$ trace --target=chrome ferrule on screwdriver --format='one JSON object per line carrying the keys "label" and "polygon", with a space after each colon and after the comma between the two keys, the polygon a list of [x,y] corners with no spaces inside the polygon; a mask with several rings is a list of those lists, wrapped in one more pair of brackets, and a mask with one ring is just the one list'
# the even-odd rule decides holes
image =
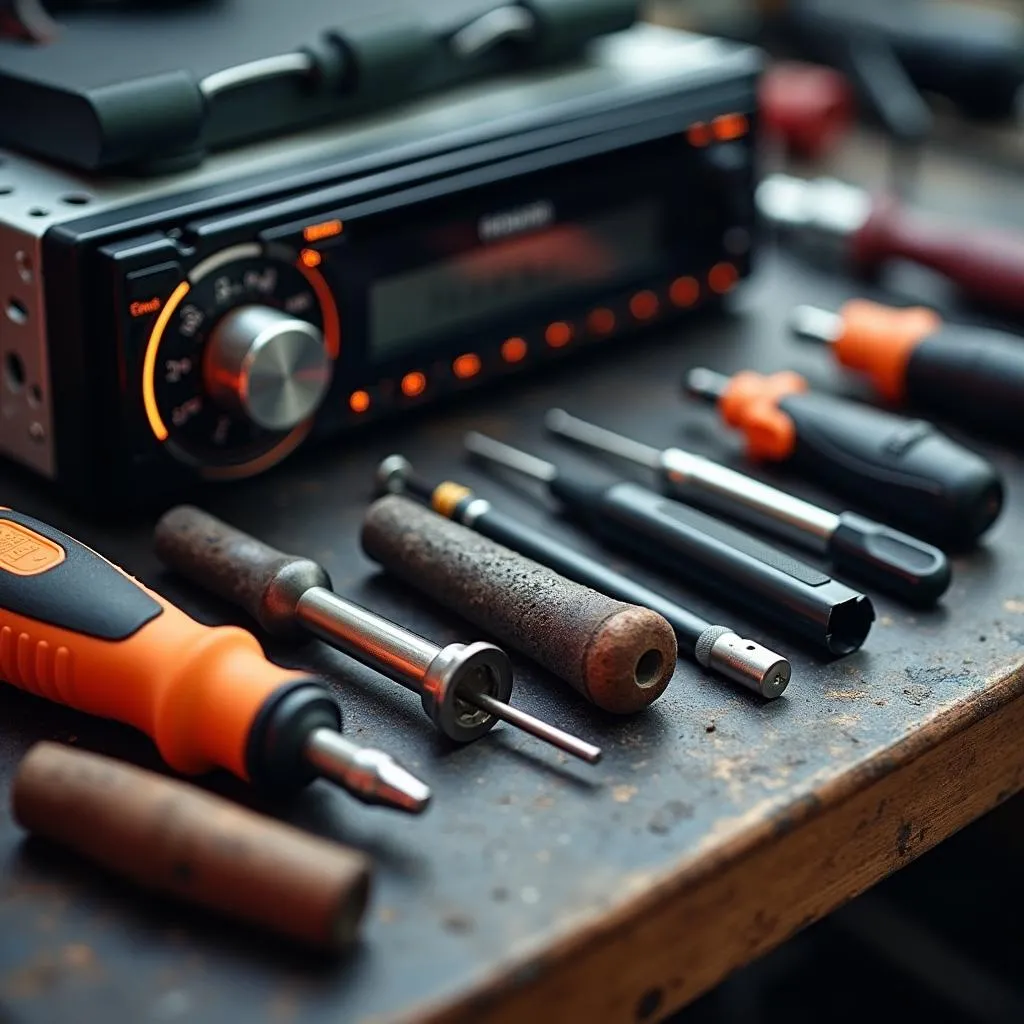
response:
{"label": "chrome ferrule on screwdriver", "polygon": [[376,476],[379,491],[410,494],[442,514],[582,584],[618,599],[646,607],[665,617],[676,633],[680,651],[705,668],[772,700],[782,694],[791,679],[792,667],[786,658],[754,641],[736,634],[730,627],[710,622],[668,598],[570,546],[505,514],[463,485],[449,481],[433,486],[417,477],[407,459],[395,454],[381,462]]}
{"label": "chrome ferrule on screwdriver", "polygon": [[663,492],[684,502],[743,523],[829,557],[835,570],[850,574],[909,603],[924,606],[933,605],[948,588],[952,578],[949,560],[940,548],[908,534],[850,511],[834,513],[704,457],[673,447],[660,450],[575,417],[560,409],[551,409],[544,420],[548,430],[558,436],[645,467],[655,472]]}
{"label": "chrome ferrule on screwdriver", "polygon": [[604,473],[568,471],[476,432],[465,436],[465,447],[479,460],[507,467],[544,483],[566,512],[599,538],[650,561],[656,569],[667,569],[724,603],[742,609],[759,620],[769,621],[831,655],[846,655],[858,649],[866,639],[876,614],[869,598],[816,569],[726,523],[641,486]]}

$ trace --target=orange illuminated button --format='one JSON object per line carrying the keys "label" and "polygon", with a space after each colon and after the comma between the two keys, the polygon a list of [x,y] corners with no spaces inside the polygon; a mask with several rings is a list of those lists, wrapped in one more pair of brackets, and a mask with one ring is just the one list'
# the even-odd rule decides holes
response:
{"label": "orange illuminated button", "polygon": [[708,145],[712,137],[710,128],[705,122],[696,122],[687,129],[687,137],[692,146],[703,147]]}
{"label": "orange illuminated button", "polygon": [[337,236],[341,234],[343,230],[343,224],[341,220],[335,219],[308,226],[304,229],[303,234],[304,239],[308,242],[313,242]]}
{"label": "orange illuminated button", "polygon": [[407,397],[413,398],[422,394],[425,390],[427,381],[425,376],[422,372],[414,371],[406,374],[402,379],[400,385],[402,393]]}
{"label": "orange illuminated button", "polygon": [[322,255],[316,250],[307,248],[302,250],[300,254],[300,258],[304,266],[312,269],[319,266],[322,261]]}
{"label": "orange illuminated button", "polygon": [[510,337],[503,342],[501,346],[501,356],[504,361],[508,363],[517,363],[521,361],[526,357],[528,349],[526,341],[520,337]]}
{"label": "orange illuminated button", "polygon": [[462,380],[470,379],[480,373],[482,364],[480,358],[474,353],[466,353],[459,356],[453,361],[452,368],[454,375],[458,378]]}
{"label": "orange illuminated button", "polygon": [[630,300],[629,306],[631,314],[638,320],[648,320],[656,316],[659,308],[659,301],[655,293],[649,290],[643,290],[634,294]]}
{"label": "orange illuminated button", "polygon": [[739,274],[733,263],[721,262],[712,267],[708,275],[708,283],[711,290],[719,294],[723,294],[731,290],[736,284],[739,278]]}
{"label": "orange illuminated button", "polygon": [[352,412],[359,414],[366,412],[369,408],[371,404],[371,398],[367,391],[363,390],[357,390],[350,395],[349,400],[349,406]]}
{"label": "orange illuminated button", "polygon": [[572,340],[572,329],[570,325],[563,321],[556,321],[549,324],[545,332],[545,339],[548,345],[553,348],[560,348],[565,346]]}
{"label": "orange illuminated button", "polygon": [[696,303],[700,293],[699,284],[695,278],[688,276],[682,276],[675,279],[669,287],[669,297],[673,304],[681,308],[690,307]]}
{"label": "orange illuminated button", "polygon": [[608,335],[614,331],[616,323],[616,318],[614,313],[609,309],[602,306],[591,311],[587,318],[587,326],[589,331],[595,335]]}
{"label": "orange illuminated button", "polygon": [[749,123],[747,117],[740,113],[729,113],[715,118],[712,123],[712,130],[716,138],[720,141],[730,141],[741,137],[746,134],[749,129]]}

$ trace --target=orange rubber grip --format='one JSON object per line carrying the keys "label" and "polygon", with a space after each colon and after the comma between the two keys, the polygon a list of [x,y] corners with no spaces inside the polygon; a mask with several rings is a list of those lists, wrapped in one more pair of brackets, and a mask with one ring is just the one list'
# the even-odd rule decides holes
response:
{"label": "orange rubber grip", "polygon": [[897,309],[866,300],[850,300],[838,310],[842,321],[842,334],[833,342],[832,351],[842,366],[865,373],[870,378],[881,396],[894,403],[905,398],[905,381],[908,362],[915,347],[941,327],[941,319],[935,312],[924,307]]}
{"label": "orange rubber grip", "polygon": [[277,667],[266,659],[255,636],[237,627],[209,627],[199,623],[92,550],[54,528],[16,512],[0,508],[0,678],[28,692],[91,714],[133,725],[153,739],[166,763],[180,773],[197,774],[221,766],[247,781],[246,748],[252,726],[268,697],[280,687],[309,677]]}
{"label": "orange rubber grip", "polygon": [[793,372],[785,371],[766,376],[752,371],[743,371],[732,377],[718,401],[719,412],[727,424],[743,431],[747,444],[747,453],[751,458],[759,460],[782,461],[792,455],[796,442],[796,428],[790,417],[778,407],[778,402],[786,396],[808,391],[807,383],[801,376]]}

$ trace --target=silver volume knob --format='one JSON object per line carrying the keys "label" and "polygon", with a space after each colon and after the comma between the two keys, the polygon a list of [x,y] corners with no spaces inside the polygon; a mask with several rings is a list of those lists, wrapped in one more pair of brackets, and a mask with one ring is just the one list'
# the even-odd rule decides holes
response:
{"label": "silver volume knob", "polygon": [[217,403],[245,416],[259,426],[270,431],[289,431],[313,414],[323,398],[331,379],[331,362],[325,350],[323,335],[316,326],[269,307],[250,305],[231,310],[218,323],[207,346],[204,365],[204,375],[207,392]]}

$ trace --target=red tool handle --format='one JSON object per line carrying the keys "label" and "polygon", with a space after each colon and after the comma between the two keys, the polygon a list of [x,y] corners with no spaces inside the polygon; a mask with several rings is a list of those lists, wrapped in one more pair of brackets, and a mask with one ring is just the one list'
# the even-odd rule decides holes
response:
{"label": "red tool handle", "polygon": [[934,270],[944,275],[971,298],[1017,312],[1024,312],[1024,235],[934,220],[922,214],[910,212],[890,198],[877,199],[867,222],[851,237],[851,257],[863,269],[872,269],[887,259],[902,258]]}

